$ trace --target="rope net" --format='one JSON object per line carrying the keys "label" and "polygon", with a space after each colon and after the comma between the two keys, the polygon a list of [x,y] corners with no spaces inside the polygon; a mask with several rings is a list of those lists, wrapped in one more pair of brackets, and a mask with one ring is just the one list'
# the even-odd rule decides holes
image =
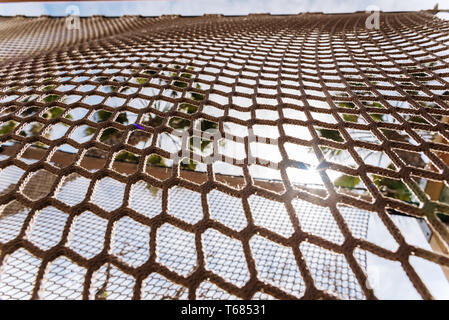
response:
{"label": "rope net", "polygon": [[[449,185],[448,155],[449,151],[449,23],[425,12],[381,13],[379,29],[366,29],[367,13],[329,15],[312,13],[287,16],[251,15],[242,18],[208,15],[201,17],[164,16],[156,18],[126,16],[119,18],[92,17],[80,19],[79,29],[67,29],[65,18],[0,18],[0,298],[10,299],[376,299],[387,280],[374,284],[367,265],[373,255],[401,274],[415,295],[428,300],[435,297],[416,261],[433,265],[442,275],[449,267],[447,218],[449,205],[425,193],[430,184],[443,189]],[[410,240],[414,235],[399,226],[397,216],[425,224],[440,250]],[[371,218],[376,220],[393,245],[381,244],[371,230]]]}

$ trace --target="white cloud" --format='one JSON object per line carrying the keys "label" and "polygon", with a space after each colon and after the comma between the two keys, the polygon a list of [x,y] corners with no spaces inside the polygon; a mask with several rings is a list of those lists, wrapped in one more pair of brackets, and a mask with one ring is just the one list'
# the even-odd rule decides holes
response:
{"label": "white cloud", "polygon": [[437,14],[437,18],[438,17],[441,19],[445,20],[449,20],[449,13],[447,12],[441,12]]}

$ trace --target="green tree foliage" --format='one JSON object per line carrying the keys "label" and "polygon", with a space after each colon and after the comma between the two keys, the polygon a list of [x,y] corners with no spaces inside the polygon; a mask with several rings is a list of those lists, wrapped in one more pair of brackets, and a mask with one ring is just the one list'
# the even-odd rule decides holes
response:
{"label": "green tree foliage", "polygon": [[195,171],[193,170],[195,170],[197,166],[197,162],[194,161],[190,159],[186,159],[185,161],[181,161],[180,163],[180,167],[185,170]]}
{"label": "green tree foliage", "polygon": [[136,163],[138,163],[139,159],[137,156],[130,152],[126,151],[121,151],[115,158],[115,160],[120,161]]}
{"label": "green tree foliage", "polygon": [[348,188],[354,188],[360,183],[360,179],[361,178],[352,176],[346,175],[341,175],[341,176],[337,178],[334,182],[334,185],[337,186]]}
{"label": "green tree foliage", "polygon": [[412,201],[412,195],[410,191],[402,181],[393,179],[381,176],[373,175],[373,181],[376,186],[388,197],[394,198],[405,201]]}
{"label": "green tree foliage", "polygon": [[155,154],[151,154],[148,158],[147,163],[154,166],[165,167],[166,167],[166,164],[164,158],[159,155]]}
{"label": "green tree foliage", "polygon": [[321,128],[316,130],[319,132],[320,137],[338,142],[344,142],[344,140],[339,131],[331,129],[327,129]]}
{"label": "green tree foliage", "polygon": [[58,100],[60,96],[56,94],[51,94],[44,97],[44,101],[47,103],[51,103]]}
{"label": "green tree foliage", "polygon": [[15,128],[17,125],[17,123],[16,122],[12,120],[1,126],[0,127],[0,135],[4,135],[12,133]]}

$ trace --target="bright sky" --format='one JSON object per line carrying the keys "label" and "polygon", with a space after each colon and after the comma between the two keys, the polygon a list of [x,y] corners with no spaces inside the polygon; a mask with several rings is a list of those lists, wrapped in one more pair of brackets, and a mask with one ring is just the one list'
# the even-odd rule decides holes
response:
{"label": "bright sky", "polygon": [[228,0],[151,0],[147,1],[78,2],[38,3],[0,3],[0,15],[48,15],[65,16],[67,7],[74,4],[79,7],[81,17],[96,14],[114,16],[126,14],[138,14],[148,16],[158,16],[162,14],[201,15],[205,13],[221,13],[227,15],[244,15],[251,13],[293,14],[300,12],[344,12],[365,11],[369,6],[374,5],[378,7],[383,11],[400,11],[432,9],[437,1],[440,9],[449,9],[449,0],[372,0],[347,1],[337,0]]}

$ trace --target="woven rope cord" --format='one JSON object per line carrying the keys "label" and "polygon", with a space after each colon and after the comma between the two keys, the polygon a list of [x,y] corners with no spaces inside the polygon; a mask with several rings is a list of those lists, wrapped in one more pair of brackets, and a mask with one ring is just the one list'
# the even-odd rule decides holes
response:
{"label": "woven rope cord", "polygon": [[[127,288],[134,299],[145,298],[145,288],[156,286],[154,298],[175,298],[228,297],[248,299],[266,295],[281,299],[377,298],[368,283],[365,263],[357,252],[368,252],[399,263],[421,298],[434,298],[413,266],[410,257],[418,257],[449,268],[449,255],[409,244],[388,213],[392,209],[412,217],[423,218],[448,252],[449,230],[437,214],[449,216],[449,205],[429,199],[419,181],[437,181],[449,186],[449,167],[445,160],[449,152],[449,23],[424,12],[402,13],[382,13],[380,29],[368,30],[365,26],[366,14],[302,14],[294,16],[250,15],[246,17],[225,17],[217,15],[189,18],[171,16],[148,18],[127,16],[120,18],[82,18],[80,30],[66,30],[64,18],[0,18],[0,171],[3,180],[10,171],[14,181],[0,191],[4,237],[0,241],[0,257],[3,273],[14,264],[24,265],[30,289],[26,298],[44,298],[53,271],[68,265],[82,275],[73,282],[81,299],[119,294]],[[154,154],[167,160],[182,152],[166,149],[158,142],[163,136],[174,135],[177,120],[192,137],[198,123],[213,123],[228,142],[243,146],[243,161],[231,156],[232,167],[242,172],[241,176],[224,176],[200,151],[190,150],[190,157],[204,164],[204,171],[189,171],[174,163],[171,167],[151,166],[148,161]],[[231,128],[253,129],[262,126],[277,130],[278,181],[266,182],[254,175],[249,161],[252,141]],[[306,253],[321,251],[344,264],[359,293],[349,294],[322,287]],[[288,171],[300,160],[289,157],[288,145],[309,149],[323,169],[318,172],[323,184],[319,193],[300,186]],[[348,219],[347,208],[353,209],[354,224],[368,218],[362,212],[378,215],[398,246],[391,251],[367,240],[365,231],[358,233]],[[263,243],[269,243],[285,263],[293,288],[277,284],[262,268],[263,258],[256,254]],[[374,176],[402,182],[419,204],[390,197],[374,183]],[[360,179],[367,191],[360,197],[337,186],[327,173],[332,171]],[[319,210],[325,210],[342,240],[337,242],[306,228],[308,222],[320,226]],[[359,150],[363,149],[390,158],[392,166],[384,167],[369,163]],[[43,226],[49,244],[43,246],[33,234],[46,213],[52,217]],[[340,150],[353,159],[354,165],[328,158],[327,149]],[[217,193],[233,211],[217,216],[213,198]],[[116,237],[123,225],[124,235],[142,244],[127,253],[126,243]],[[294,136],[285,127],[305,128],[311,138]],[[180,251],[181,264],[171,261],[166,250]],[[429,163],[410,162],[405,153],[427,158]],[[122,150],[132,154],[134,162],[117,160]],[[6,296],[21,297],[12,280]],[[231,250],[238,259],[226,263],[226,250]],[[123,113],[134,120],[127,123],[117,121]],[[164,244],[177,242],[182,248],[167,249]],[[335,139],[324,138],[322,130],[338,135]],[[157,107],[160,101],[173,107],[165,111]],[[108,120],[98,121],[98,112],[108,113]],[[255,156],[257,166],[268,167],[262,158]],[[54,127],[65,129],[63,134],[53,137]],[[84,141],[74,133],[91,131]],[[61,146],[69,146],[74,153],[61,152]],[[68,189],[70,194],[65,200],[58,196]],[[309,217],[299,214],[308,210],[315,213]],[[371,139],[361,138],[354,132],[362,132]],[[221,246],[210,256],[209,247]],[[115,288],[105,289],[108,283],[118,283]],[[273,117],[260,118],[260,110]],[[145,130],[137,129],[131,122],[139,123]],[[138,143],[148,138],[149,143],[143,147]],[[265,141],[257,132],[255,140]],[[291,116],[292,111],[304,117]],[[105,132],[114,132],[105,139]]]}

